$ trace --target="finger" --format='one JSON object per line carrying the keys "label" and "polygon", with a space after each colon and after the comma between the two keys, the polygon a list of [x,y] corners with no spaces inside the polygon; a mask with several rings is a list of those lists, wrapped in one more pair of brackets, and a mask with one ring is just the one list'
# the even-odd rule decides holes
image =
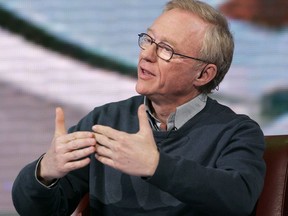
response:
{"label": "finger", "polygon": [[150,132],[151,130],[151,129],[147,115],[146,108],[144,104],[143,104],[139,106],[138,111],[139,127],[139,131],[146,132]]}
{"label": "finger", "polygon": [[95,146],[96,143],[95,138],[83,138],[79,139],[76,139],[71,141],[66,145],[64,146],[66,147],[68,151],[72,151],[74,150],[81,149],[92,146]]}
{"label": "finger", "polygon": [[[93,131],[94,131],[98,134],[101,134],[109,138],[109,139],[116,140],[116,138],[120,136],[122,132],[119,131],[110,127],[106,126],[99,125],[95,125],[92,127]],[[95,135],[97,141],[97,135],[96,136]]]}
{"label": "finger", "polygon": [[57,107],[55,111],[56,115],[55,120],[55,134],[54,132],[55,137],[59,137],[58,136],[66,134],[66,129],[65,125],[64,112],[62,108],[58,107]]}
{"label": "finger", "polygon": [[91,138],[95,139],[95,136],[93,132],[83,131],[79,131],[75,132],[68,134],[65,136],[58,137],[58,141],[62,143],[66,143],[71,142],[75,140],[82,139]]}
{"label": "finger", "polygon": [[112,158],[113,154],[113,152],[111,151],[112,150],[102,145],[97,144],[95,150],[96,154],[99,156],[105,157],[108,158]]}
{"label": "finger", "polygon": [[109,158],[105,157],[101,156],[103,155],[98,155],[96,152],[95,157],[96,159],[103,164],[104,164],[113,168],[115,168],[115,164],[113,160]]}
{"label": "finger", "polygon": [[88,147],[72,151],[66,153],[65,156],[66,161],[71,161],[69,162],[73,161],[80,160],[86,157],[87,157],[93,153],[95,153],[95,147],[93,146],[89,146],[91,147]]}
{"label": "finger", "polygon": [[80,160],[72,161],[65,164],[63,168],[67,173],[74,170],[81,168],[89,164],[90,162],[90,158],[86,157]]}
{"label": "finger", "polygon": [[110,139],[104,135],[100,134],[96,134],[95,137],[95,139],[98,145],[101,145],[107,147],[105,148],[110,148],[111,144],[110,144],[112,141],[112,139]]}

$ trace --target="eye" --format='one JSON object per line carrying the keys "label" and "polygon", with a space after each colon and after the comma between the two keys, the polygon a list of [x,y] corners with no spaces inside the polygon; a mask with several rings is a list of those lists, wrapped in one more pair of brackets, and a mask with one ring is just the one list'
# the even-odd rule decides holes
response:
{"label": "eye", "polygon": [[163,52],[166,52],[173,53],[173,49],[168,45],[164,43],[161,43],[161,41],[158,45],[160,49],[162,49]]}
{"label": "eye", "polygon": [[149,43],[152,44],[153,42],[152,38],[148,37],[150,36],[145,35],[143,36],[143,40],[145,43]]}

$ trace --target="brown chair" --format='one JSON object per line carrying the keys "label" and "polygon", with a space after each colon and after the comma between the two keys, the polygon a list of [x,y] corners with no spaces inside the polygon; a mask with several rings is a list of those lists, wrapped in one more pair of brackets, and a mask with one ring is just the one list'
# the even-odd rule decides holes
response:
{"label": "brown chair", "polygon": [[89,194],[87,193],[81,200],[76,209],[71,216],[88,216],[90,215],[89,202]]}
{"label": "brown chair", "polygon": [[[257,216],[288,216],[288,135],[279,135],[275,136],[266,136],[265,138],[267,146],[264,154],[264,158],[266,162],[267,170],[266,174],[264,187],[261,195],[258,201],[255,211]],[[89,216],[89,198],[88,193],[81,201],[72,216]]]}
{"label": "brown chair", "polygon": [[267,169],[266,174],[264,186],[262,193],[258,201],[256,209],[256,216],[288,216],[288,135],[280,135],[278,136],[266,136],[265,138],[267,146],[264,154],[264,158],[266,162]]}

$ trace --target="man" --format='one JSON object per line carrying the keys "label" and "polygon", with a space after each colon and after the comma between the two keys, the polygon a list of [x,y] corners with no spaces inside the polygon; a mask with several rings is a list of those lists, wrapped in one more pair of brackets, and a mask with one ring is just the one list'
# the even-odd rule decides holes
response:
{"label": "man", "polygon": [[137,90],[140,95],[115,103],[111,103],[94,109],[76,125],[70,128],[67,135],[64,123],[64,114],[61,108],[56,108],[55,135],[50,148],[41,158],[25,167],[15,181],[13,188],[13,202],[20,215],[67,215],[71,214],[83,196],[89,191],[91,215],[117,216],[128,215],[147,215],[151,216],[184,215],[194,216],[209,215],[250,215],[262,190],[265,168],[263,159],[264,141],[262,132],[258,125],[247,116],[235,114],[233,111],[211,99],[207,94],[217,87],[230,67],[233,54],[233,40],[225,18],[211,7],[198,1],[188,0],[173,0],[166,5],[165,10],[145,32],[139,34],[139,45],[142,49],[139,56]]}

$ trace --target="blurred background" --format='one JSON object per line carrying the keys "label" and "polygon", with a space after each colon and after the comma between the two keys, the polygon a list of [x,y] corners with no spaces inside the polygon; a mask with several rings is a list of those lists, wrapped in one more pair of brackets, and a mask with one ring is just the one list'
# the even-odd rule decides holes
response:
{"label": "blurred background", "polygon": [[[0,215],[17,215],[11,200],[11,190],[14,179],[21,168],[44,153],[50,144],[54,128],[54,111],[57,106],[64,107],[67,128],[76,123],[94,107],[108,102],[121,100],[136,94],[134,87],[136,79],[136,68],[139,49],[137,43],[137,34],[146,30],[160,13],[167,0],[105,0],[68,0],[0,0],[0,176]],[[205,1],[221,11],[228,17],[236,45],[232,67],[217,91],[210,96],[229,106],[236,112],[246,114],[258,122],[266,135],[288,134],[288,2],[284,0],[207,0]]]}

